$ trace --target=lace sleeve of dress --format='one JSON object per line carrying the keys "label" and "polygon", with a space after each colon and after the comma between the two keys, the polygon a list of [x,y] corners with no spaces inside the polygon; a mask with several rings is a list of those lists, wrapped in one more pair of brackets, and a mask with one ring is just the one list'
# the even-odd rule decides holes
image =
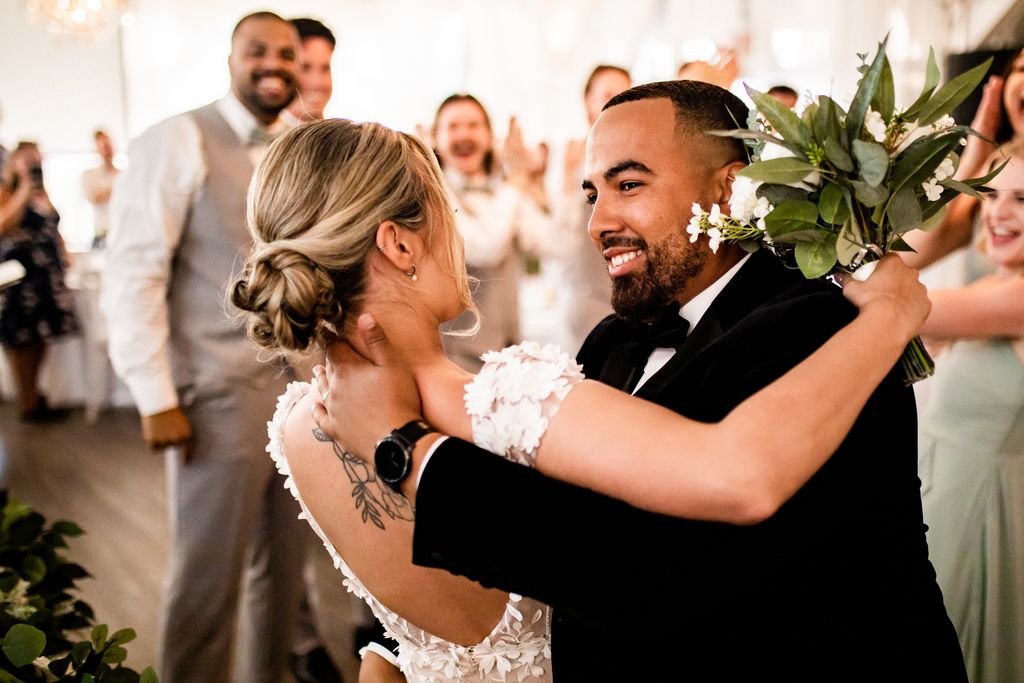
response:
{"label": "lace sleeve of dress", "polygon": [[534,467],[537,450],[551,420],[572,388],[583,380],[582,368],[555,345],[527,342],[483,355],[484,367],[466,387],[465,404],[472,423],[473,439],[476,445],[523,465]]}

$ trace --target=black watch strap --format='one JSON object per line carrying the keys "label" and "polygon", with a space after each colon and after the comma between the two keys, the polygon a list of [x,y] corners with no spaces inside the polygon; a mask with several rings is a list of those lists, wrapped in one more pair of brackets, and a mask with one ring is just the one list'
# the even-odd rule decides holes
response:
{"label": "black watch strap", "polygon": [[424,436],[434,431],[430,426],[420,419],[416,419],[393,431],[378,444],[375,453],[375,466],[378,478],[395,492],[401,494],[401,485],[408,478],[412,468],[412,456],[416,443]]}

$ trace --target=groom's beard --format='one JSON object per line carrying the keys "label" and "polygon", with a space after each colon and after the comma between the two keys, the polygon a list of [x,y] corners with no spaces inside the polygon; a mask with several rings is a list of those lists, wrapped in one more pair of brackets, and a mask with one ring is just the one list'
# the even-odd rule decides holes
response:
{"label": "groom's beard", "polygon": [[645,254],[644,270],[612,279],[612,307],[619,317],[633,321],[647,321],[654,318],[675,299],[678,292],[703,270],[708,259],[707,249],[691,244],[685,233],[681,231],[655,244],[651,244],[639,238],[608,238],[602,242],[602,250],[613,247],[641,248]]}

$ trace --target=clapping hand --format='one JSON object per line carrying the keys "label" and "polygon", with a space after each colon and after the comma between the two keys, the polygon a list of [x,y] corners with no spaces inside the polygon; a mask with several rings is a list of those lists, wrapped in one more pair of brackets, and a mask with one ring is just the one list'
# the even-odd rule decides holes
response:
{"label": "clapping hand", "polygon": [[335,341],[327,350],[327,367],[314,367],[314,384],[316,391],[313,408],[314,421],[323,432],[362,460],[371,463],[377,442],[394,430],[422,415],[420,397],[410,370],[398,357],[391,346],[384,331],[369,313],[364,313],[358,318],[356,331],[349,339]]}

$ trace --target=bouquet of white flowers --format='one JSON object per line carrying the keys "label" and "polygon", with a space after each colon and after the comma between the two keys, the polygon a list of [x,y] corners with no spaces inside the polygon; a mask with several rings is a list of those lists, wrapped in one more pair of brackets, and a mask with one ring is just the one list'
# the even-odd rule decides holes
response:
{"label": "bouquet of white flowers", "polygon": [[[819,278],[840,270],[850,272],[892,250],[911,250],[901,236],[909,230],[937,225],[944,205],[961,193],[977,196],[1002,167],[983,177],[961,181],[953,179],[959,160],[956,151],[973,129],[955,124],[949,113],[981,83],[991,59],[937,88],[940,76],[933,50],[929,55],[924,91],[910,107],[900,110],[895,107],[892,72],[885,53],[887,38],[869,65],[861,54],[861,81],[847,112],[828,96],[821,96],[798,115],[767,94],[746,88],[756,107],[745,129],[714,132],[719,135],[741,138],[752,148],[752,163],[740,172],[733,185],[728,215],[717,205],[706,208],[694,203],[693,216],[687,229],[693,242],[705,233],[714,251],[722,241],[737,242],[750,251],[765,245],[809,278]],[[930,376],[935,368],[919,339],[913,340],[902,360],[908,384]]]}

